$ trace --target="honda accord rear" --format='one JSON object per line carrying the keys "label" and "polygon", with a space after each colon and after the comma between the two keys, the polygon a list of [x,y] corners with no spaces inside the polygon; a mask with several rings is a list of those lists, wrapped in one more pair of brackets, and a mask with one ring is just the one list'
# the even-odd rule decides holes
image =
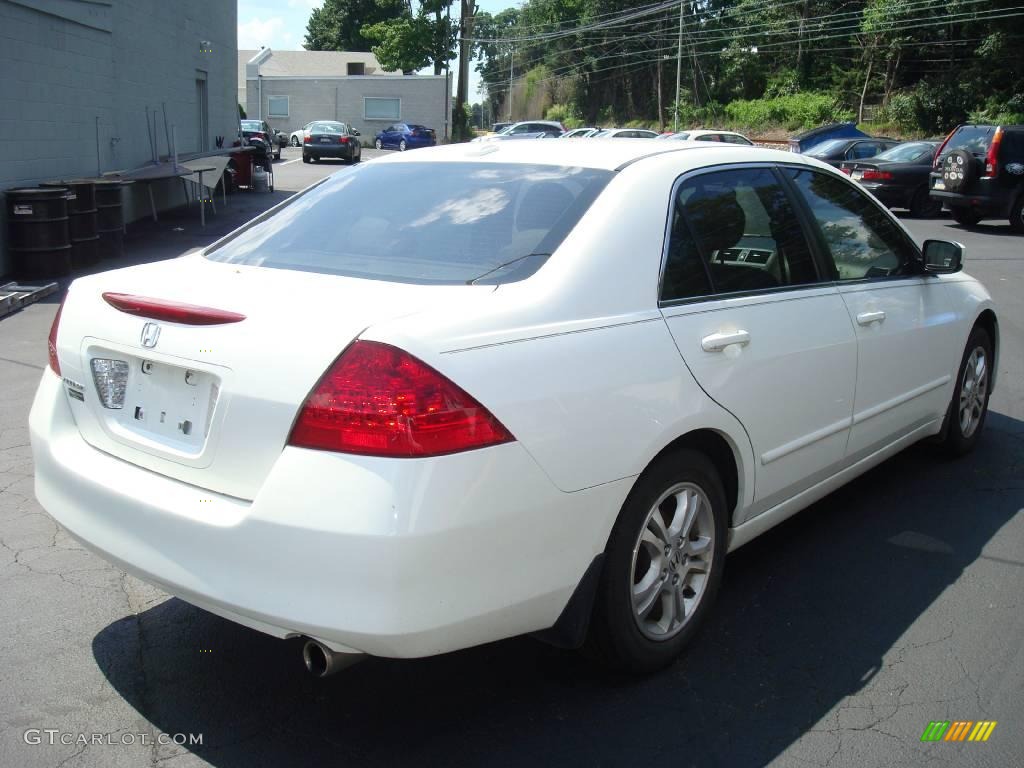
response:
{"label": "honda accord rear", "polygon": [[[376,331],[399,318],[458,323],[471,335],[474,316],[494,311],[496,288],[533,275],[583,216],[613,174],[603,169],[466,161],[446,164],[378,162],[327,179],[197,255],[80,278],[72,284],[50,333],[50,361],[30,414],[38,499],[63,526],[106,559],[175,595],[227,618],[280,637],[307,636],[336,651],[402,657],[433,654],[552,626],[608,532],[571,537],[536,535],[545,529],[574,530],[595,505],[613,510],[620,502],[617,485],[567,495],[555,485],[492,407],[464,387],[428,334],[415,343]],[[392,221],[374,202],[394,189],[424,189],[400,215]]]}

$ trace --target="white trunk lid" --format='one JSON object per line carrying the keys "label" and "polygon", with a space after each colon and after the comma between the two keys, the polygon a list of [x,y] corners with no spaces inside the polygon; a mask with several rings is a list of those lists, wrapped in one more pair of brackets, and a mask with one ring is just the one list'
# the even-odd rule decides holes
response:
{"label": "white trunk lid", "polygon": [[[420,286],[211,262],[197,255],[83,278],[75,283],[62,314],[58,339],[58,353],[70,405],[83,438],[94,447],[147,469],[223,494],[252,500],[284,447],[300,405],[330,364],[352,340],[372,324],[417,312],[431,305],[469,302],[495,289],[485,286]],[[111,307],[102,297],[103,292],[130,294],[226,310],[246,315],[240,323],[194,326],[132,315]],[[120,381],[124,392],[107,392],[108,402],[122,407],[104,407],[98,381]],[[160,330],[153,346],[143,345],[157,332],[146,323],[156,323]]]}

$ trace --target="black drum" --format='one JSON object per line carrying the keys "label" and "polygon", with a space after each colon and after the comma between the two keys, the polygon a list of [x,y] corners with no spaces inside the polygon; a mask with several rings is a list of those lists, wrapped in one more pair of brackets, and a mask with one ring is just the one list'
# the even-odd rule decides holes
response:
{"label": "black drum", "polygon": [[8,246],[14,261],[14,272],[17,277],[27,279],[53,278],[68,275],[72,268],[67,194],[68,190],[64,187],[49,188],[28,188],[10,189],[5,192],[8,226]]}
{"label": "black drum", "polygon": [[65,188],[68,204],[69,226],[71,249],[72,269],[80,269],[91,267],[99,262],[99,238],[97,216],[95,184],[94,180],[79,179],[42,182],[40,188]]}

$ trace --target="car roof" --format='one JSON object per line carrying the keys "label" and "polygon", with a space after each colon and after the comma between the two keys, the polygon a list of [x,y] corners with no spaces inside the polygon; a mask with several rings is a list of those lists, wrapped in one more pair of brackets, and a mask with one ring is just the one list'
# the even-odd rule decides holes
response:
{"label": "car roof", "polygon": [[826,167],[812,159],[786,151],[714,142],[656,142],[648,138],[628,139],[594,138],[583,142],[559,142],[525,141],[461,143],[420,149],[413,153],[393,153],[388,156],[374,159],[372,163],[407,162],[465,162],[510,163],[617,170],[632,163],[670,153],[687,152],[695,167],[724,162],[786,162]]}

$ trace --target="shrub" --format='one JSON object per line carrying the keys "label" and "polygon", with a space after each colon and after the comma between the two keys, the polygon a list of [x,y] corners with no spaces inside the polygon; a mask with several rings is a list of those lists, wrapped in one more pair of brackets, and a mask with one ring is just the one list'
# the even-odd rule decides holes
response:
{"label": "shrub", "polygon": [[733,124],[740,127],[759,129],[771,126],[780,126],[790,130],[810,128],[826,123],[846,121],[853,119],[853,113],[844,107],[838,99],[829,94],[810,92],[806,92],[761,99],[732,101],[724,106],[725,117]]}
{"label": "shrub", "polygon": [[578,127],[582,127],[583,121],[574,105],[564,104],[553,104],[545,110],[544,119],[560,122],[567,130]]}
{"label": "shrub", "polygon": [[895,127],[901,133],[912,133],[919,130],[918,117],[918,106],[914,93],[894,93],[890,98],[888,104],[881,109],[878,115],[878,122],[888,124]]}

